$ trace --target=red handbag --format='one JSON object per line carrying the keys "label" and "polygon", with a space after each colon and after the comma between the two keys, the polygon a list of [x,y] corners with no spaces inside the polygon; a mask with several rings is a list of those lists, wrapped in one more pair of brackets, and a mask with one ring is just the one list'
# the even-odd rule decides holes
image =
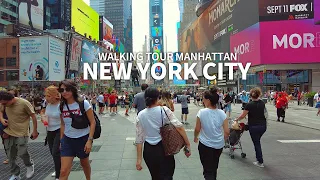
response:
{"label": "red handbag", "polygon": [[[161,108],[162,127],[160,129],[160,133],[162,138],[162,142],[164,149],[165,155],[168,156],[174,155],[180,152],[181,149],[185,146],[185,142],[183,138],[177,130],[175,126],[171,123],[169,118],[167,114],[163,108]],[[163,118],[162,111],[164,111],[169,121],[164,126],[163,122]]]}

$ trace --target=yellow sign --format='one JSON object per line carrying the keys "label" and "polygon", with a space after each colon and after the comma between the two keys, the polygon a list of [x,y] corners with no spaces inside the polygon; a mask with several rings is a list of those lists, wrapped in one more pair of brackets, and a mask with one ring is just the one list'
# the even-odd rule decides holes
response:
{"label": "yellow sign", "polygon": [[72,6],[71,13],[71,26],[75,26],[75,31],[82,35],[88,34],[86,35],[88,39],[90,35],[93,41],[94,39],[99,42],[99,14],[89,6],[82,0],[72,0],[71,5]]}

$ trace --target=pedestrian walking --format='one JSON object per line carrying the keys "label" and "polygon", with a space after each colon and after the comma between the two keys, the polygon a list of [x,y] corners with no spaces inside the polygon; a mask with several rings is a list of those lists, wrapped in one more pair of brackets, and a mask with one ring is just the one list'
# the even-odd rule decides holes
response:
{"label": "pedestrian walking", "polygon": [[316,106],[314,107],[318,109],[317,116],[319,116],[320,114],[320,90],[317,94],[319,95],[315,96],[316,102]]}
{"label": "pedestrian walking", "polygon": [[97,97],[95,93],[91,96],[91,104],[94,112],[95,111],[96,111]]}
{"label": "pedestrian walking", "polygon": [[99,96],[98,96],[99,110],[99,114],[103,114],[104,110],[104,105],[105,107],[103,92],[100,92]]}
{"label": "pedestrian walking", "polygon": [[146,84],[142,84],[141,87],[141,92],[135,95],[133,105],[133,107],[137,109],[137,114],[138,116],[139,112],[146,108],[145,97],[145,91],[148,87],[148,85]]}
{"label": "pedestrian walking", "polygon": [[199,110],[197,114],[196,126],[194,132],[194,142],[197,143],[199,142],[198,149],[201,163],[203,167],[203,173],[204,179],[209,180],[216,180],[217,175],[217,171],[219,164],[219,159],[225,144],[225,140],[229,137],[229,133],[228,120],[226,115],[223,110],[216,108],[219,100],[219,96],[216,89],[212,89],[209,91],[205,91],[203,97],[203,101],[206,108]]}
{"label": "pedestrian walking", "polygon": [[244,110],[246,106],[249,102],[249,97],[246,92],[247,91],[242,91],[242,94],[240,95],[240,99],[242,103],[242,110]]}
{"label": "pedestrian walking", "polygon": [[282,122],[285,122],[285,111],[288,107],[288,99],[281,93],[279,93],[277,98],[276,101],[277,115],[277,119],[278,123],[280,121],[280,117],[282,118]]}
{"label": "pedestrian walking", "polygon": [[[20,167],[16,163],[16,158],[19,151],[19,155],[27,169],[26,177],[31,178],[34,173],[34,163],[29,154],[27,146],[29,137],[28,133],[29,127],[30,117],[32,118],[33,126],[33,130],[31,136],[32,141],[37,138],[39,134],[37,130],[37,121],[35,113],[34,108],[27,100],[16,97],[9,92],[4,91],[0,91],[0,103],[5,107],[5,111],[11,123],[8,123],[8,120],[3,119],[1,120],[3,125],[8,126],[4,129],[4,133],[2,136],[4,139],[4,143],[9,160],[10,170],[11,176],[10,180],[21,180],[20,171]],[[19,144],[19,146],[16,145]]]}
{"label": "pedestrian walking", "polygon": [[168,91],[164,91],[163,93],[162,91],[162,97],[159,101],[159,105],[161,106],[165,106],[169,108],[173,113],[174,111],[174,105],[172,101],[171,95]]}
{"label": "pedestrian walking", "polygon": [[[140,171],[142,168],[142,155],[149,170],[152,180],[172,180],[175,169],[175,160],[173,155],[165,156],[164,148],[162,143],[162,139],[160,133],[160,129],[162,126],[170,121],[175,127],[179,133],[183,138],[185,142],[186,146],[189,150],[186,154],[187,158],[191,155],[190,148],[190,143],[188,139],[185,131],[182,124],[174,115],[172,111],[168,108],[159,106],[158,100],[160,95],[159,91],[155,88],[148,88],[145,92],[145,100],[147,108],[143,110],[138,114],[136,127],[137,159],[136,165],[136,169]],[[144,143],[144,149],[142,154],[142,147]]]}
{"label": "pedestrian walking", "polygon": [[82,167],[87,180],[91,180],[91,168],[89,160],[89,156],[92,147],[93,137],[95,130],[95,121],[93,111],[90,103],[86,100],[79,99],[77,88],[77,85],[73,81],[65,80],[59,83],[59,91],[62,96],[62,100],[60,105],[61,117],[60,140],[61,138],[61,161],[60,180],[67,180],[69,176],[72,167],[72,163],[75,157],[77,157],[80,159],[80,163]]}
{"label": "pedestrian walking", "polygon": [[187,91],[184,91],[184,94],[179,96],[179,98],[181,105],[182,112],[181,113],[181,120],[182,124],[190,125],[189,124],[187,121],[187,118],[189,113],[188,106],[188,100]]}
{"label": "pedestrian walking", "polygon": [[254,145],[255,150],[256,154],[256,162],[253,162],[254,165],[263,168],[264,166],[264,162],[262,153],[261,142],[261,138],[266,131],[267,127],[267,124],[265,114],[265,104],[259,97],[261,96],[261,92],[260,88],[254,88],[250,90],[250,97],[253,99],[246,106],[242,113],[235,121],[239,121],[246,117],[248,114],[248,122],[249,132]]}
{"label": "pedestrian walking", "polygon": [[130,100],[128,92],[125,93],[124,104],[126,109],[125,114],[127,116],[129,116],[128,112],[129,110]]}
{"label": "pedestrian walking", "polygon": [[108,103],[110,107],[110,115],[114,115],[116,114],[117,98],[116,92],[114,89],[111,93],[111,95],[109,97],[109,101]]}
{"label": "pedestrian walking", "polygon": [[223,98],[224,104],[224,110],[227,115],[228,118],[232,117],[231,116],[232,107],[231,109],[232,97],[228,94],[230,93],[226,93],[224,99]]}
{"label": "pedestrian walking", "polygon": [[54,174],[56,179],[57,180],[59,180],[60,174],[61,163],[60,148],[60,128],[61,124],[60,115],[60,101],[61,97],[56,86],[50,86],[45,89],[46,106],[42,109],[41,114],[41,120],[46,127],[47,129],[47,140],[49,147],[49,149],[53,159],[55,170]]}

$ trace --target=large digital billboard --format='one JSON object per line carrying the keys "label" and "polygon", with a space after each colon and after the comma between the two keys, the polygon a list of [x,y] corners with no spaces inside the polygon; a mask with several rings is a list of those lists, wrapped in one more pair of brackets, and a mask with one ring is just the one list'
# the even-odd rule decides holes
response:
{"label": "large digital billboard", "polygon": [[152,27],[151,29],[151,33],[152,37],[157,37],[162,36],[162,27]]}
{"label": "large digital billboard", "polygon": [[101,16],[99,18],[99,22],[100,26],[99,24],[100,34],[100,40],[110,41],[112,39],[113,31],[113,26],[105,17]]}
{"label": "large digital billboard", "polygon": [[51,37],[49,37],[49,81],[61,81],[65,79],[65,42],[59,39]]}
{"label": "large digital billboard", "polygon": [[34,1],[26,0],[20,0],[19,5],[19,23],[23,25],[28,26],[32,29],[44,30],[43,29],[43,19],[44,15],[43,8],[43,0],[32,0]]}
{"label": "large digital billboard", "polygon": [[263,47],[261,50],[262,64],[284,64],[315,63],[319,63],[320,51],[320,26],[314,24],[313,18],[309,20],[283,21],[263,22],[260,23],[260,40]]}
{"label": "large digital billboard", "polygon": [[72,40],[71,46],[71,50],[70,67],[69,65],[70,70],[78,71],[79,69],[79,64],[81,57],[82,40],[79,38],[73,37]]}
{"label": "large digital billboard", "polygon": [[75,27],[75,31],[82,35],[88,34],[86,35],[88,39],[90,35],[93,41],[94,40],[99,40],[99,17],[98,13],[89,6],[82,0],[72,0],[71,5],[71,26]]}
{"label": "large digital billboard", "polygon": [[315,0],[314,3],[314,18],[315,24],[320,25],[320,0]]}
{"label": "large digital billboard", "polygon": [[313,1],[315,0],[260,0],[259,3],[259,11],[260,21],[268,21],[289,20],[294,20],[309,19],[313,19],[314,15],[313,8]]}

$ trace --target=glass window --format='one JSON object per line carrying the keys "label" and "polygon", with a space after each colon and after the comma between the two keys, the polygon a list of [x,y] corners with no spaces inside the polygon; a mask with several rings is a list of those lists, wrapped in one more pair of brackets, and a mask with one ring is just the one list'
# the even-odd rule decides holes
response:
{"label": "glass window", "polygon": [[6,67],[10,67],[18,65],[16,63],[16,58],[6,58]]}
{"label": "glass window", "polygon": [[0,67],[4,67],[4,58],[0,58]]}
{"label": "glass window", "polygon": [[0,81],[4,81],[4,71],[0,71]]}
{"label": "glass window", "polygon": [[12,46],[12,54],[16,54],[17,49],[16,46]]}
{"label": "glass window", "polygon": [[6,80],[8,81],[19,80],[19,70],[13,70],[9,71],[6,71]]}

